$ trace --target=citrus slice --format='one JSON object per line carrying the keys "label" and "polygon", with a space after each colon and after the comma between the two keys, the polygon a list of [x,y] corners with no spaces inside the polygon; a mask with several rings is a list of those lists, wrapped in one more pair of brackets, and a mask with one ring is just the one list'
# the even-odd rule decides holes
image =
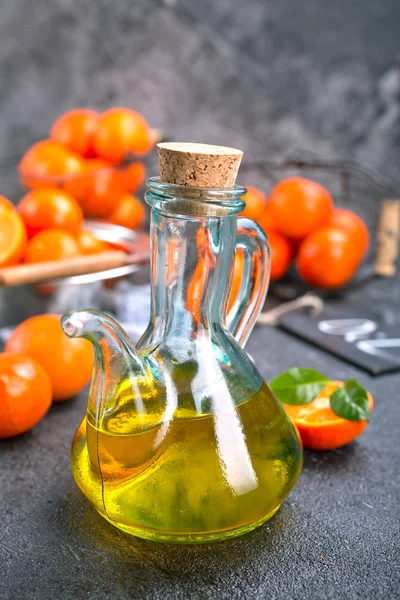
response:
{"label": "citrus slice", "polygon": [[25,248],[27,239],[26,228],[20,216],[12,208],[8,208],[6,204],[0,206],[0,267],[13,265],[19,262],[23,255]]}
{"label": "citrus slice", "polygon": [[0,213],[1,213],[5,210],[15,210],[15,209],[14,205],[5,197],[6,196],[0,195]]}
{"label": "citrus slice", "polygon": [[[313,450],[331,450],[348,444],[361,434],[367,425],[367,420],[355,421],[350,421],[337,416],[330,407],[330,397],[339,387],[344,385],[344,382],[334,381],[325,386],[315,400],[308,404],[298,405],[284,405],[286,412],[299,431],[304,447]],[[373,397],[367,393],[371,413],[373,408]]]}

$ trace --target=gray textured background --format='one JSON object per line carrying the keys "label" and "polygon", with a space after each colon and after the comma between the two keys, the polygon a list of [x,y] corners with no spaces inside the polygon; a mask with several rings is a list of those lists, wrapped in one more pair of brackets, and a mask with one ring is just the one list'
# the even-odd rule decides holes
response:
{"label": "gray textured background", "polygon": [[[45,136],[49,126],[61,111],[80,105],[103,109],[121,103],[143,111],[153,127],[162,127],[174,138],[241,146],[249,156],[281,156],[298,147],[326,157],[347,156],[367,162],[400,184],[398,168],[400,149],[400,0],[281,0],[277,1],[233,0],[0,0],[0,158],[19,156],[30,143]],[[277,329],[255,330],[248,347],[267,381],[281,370],[302,364],[341,378],[356,376],[374,395],[377,404],[368,431],[353,444],[331,453],[306,453],[305,468],[296,489],[274,519],[253,533],[231,543],[180,548],[135,540],[113,528],[100,518],[77,490],[70,473],[68,453],[73,433],[85,410],[85,393],[75,400],[57,405],[31,433],[0,444],[0,598],[5,600],[106,599],[283,600],[394,600],[399,598],[399,463],[398,458],[399,374],[373,378]],[[400,291],[388,281],[377,281],[360,294],[360,300],[381,308],[391,297],[394,308]],[[9,321],[21,319],[23,297],[3,296],[2,317],[10,309]],[[7,173],[0,171],[2,190]]]}
{"label": "gray textured background", "polygon": [[19,156],[31,142],[44,137],[50,125],[60,112],[79,105],[102,109],[117,104],[124,104],[143,112],[154,127],[162,127],[175,139],[221,143],[243,147],[249,156],[262,151],[265,156],[279,156],[295,148],[312,150],[325,157],[343,155],[365,161],[400,182],[398,167],[400,136],[400,2],[396,0],[279,0],[112,0],[0,0],[0,157]]}

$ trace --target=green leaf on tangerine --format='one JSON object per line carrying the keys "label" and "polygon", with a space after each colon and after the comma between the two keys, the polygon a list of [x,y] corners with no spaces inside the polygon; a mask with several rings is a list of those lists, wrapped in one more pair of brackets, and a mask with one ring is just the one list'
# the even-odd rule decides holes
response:
{"label": "green leaf on tangerine", "polygon": [[330,380],[316,370],[305,368],[293,368],[272,379],[270,383],[271,388],[279,400],[284,403],[292,405],[298,405],[307,404],[313,401]]}
{"label": "green leaf on tangerine", "polygon": [[364,420],[369,421],[370,415],[369,403],[366,390],[358,384],[356,380],[351,379],[345,382],[344,386],[339,387],[330,397],[330,405],[333,412],[338,416],[344,419],[352,421],[357,421]]}

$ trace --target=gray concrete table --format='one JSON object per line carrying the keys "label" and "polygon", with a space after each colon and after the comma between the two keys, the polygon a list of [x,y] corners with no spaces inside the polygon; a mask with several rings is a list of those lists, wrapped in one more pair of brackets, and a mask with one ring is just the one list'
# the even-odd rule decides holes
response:
{"label": "gray concrete table", "polygon": [[[312,366],[339,380],[355,375],[375,396],[375,410],[369,427],[359,439],[347,447],[328,453],[306,453],[303,473],[296,488],[273,518],[260,529],[231,542],[198,546],[169,546],[135,539],[113,528],[96,513],[75,486],[70,470],[69,451],[74,432],[85,411],[85,395],[53,407],[47,417],[30,433],[0,445],[0,598],[4,600],[91,599],[247,599],[399,599],[399,482],[400,374],[373,378],[343,362],[277,329],[255,329],[247,347],[267,380],[282,370],[295,366]],[[370,286],[369,302],[389,297],[389,288],[379,282]]]}

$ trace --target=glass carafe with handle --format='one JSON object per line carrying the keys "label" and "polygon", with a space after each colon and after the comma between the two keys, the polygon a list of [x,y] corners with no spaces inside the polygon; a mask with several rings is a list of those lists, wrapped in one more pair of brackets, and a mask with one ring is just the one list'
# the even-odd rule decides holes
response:
{"label": "glass carafe with handle", "polygon": [[[66,335],[85,337],[94,344],[95,363],[86,416],[77,431],[72,448],[73,473],[79,487],[99,512],[113,525],[134,535],[152,540],[189,543],[223,540],[254,529],[272,516],[293,487],[301,471],[302,453],[297,434],[283,409],[243,348],[261,309],[267,292],[269,267],[268,244],[262,231],[252,220],[237,218],[244,206],[242,199],[245,189],[234,185],[242,153],[233,149],[196,144],[159,144],[160,178],[149,178],[146,200],[151,207],[151,318],[147,329],[135,348],[125,333],[112,318],[91,309],[64,315],[62,322]],[[227,315],[235,251],[243,252],[243,277],[235,302]],[[265,353],[271,351],[266,340]]]}

